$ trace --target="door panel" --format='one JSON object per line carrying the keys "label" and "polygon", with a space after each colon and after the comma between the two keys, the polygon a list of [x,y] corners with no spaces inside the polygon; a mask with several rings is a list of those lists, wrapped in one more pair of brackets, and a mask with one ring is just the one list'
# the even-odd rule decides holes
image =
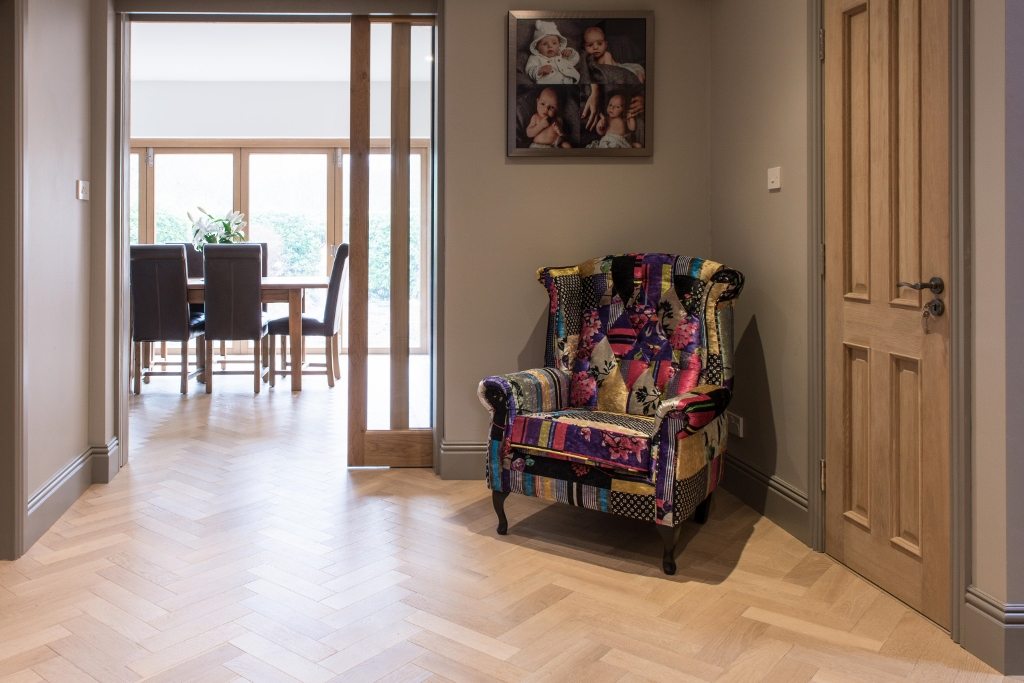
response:
{"label": "door panel", "polygon": [[949,319],[956,311],[924,316],[926,305],[943,294],[907,286],[937,276],[949,283],[949,196],[948,3],[913,0],[826,0],[825,111],[826,385],[832,389],[826,396],[826,551],[943,626],[949,626]]}

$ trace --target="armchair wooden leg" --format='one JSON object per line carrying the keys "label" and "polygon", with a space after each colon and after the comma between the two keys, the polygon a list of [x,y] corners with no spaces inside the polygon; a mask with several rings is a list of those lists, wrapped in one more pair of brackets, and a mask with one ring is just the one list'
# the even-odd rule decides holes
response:
{"label": "armchair wooden leg", "polygon": [[664,544],[663,559],[663,570],[666,575],[674,575],[677,569],[675,558],[676,549],[681,533],[681,526],[670,526],[657,524],[657,529],[661,537]]}
{"label": "armchair wooden leg", "polygon": [[269,335],[261,340],[261,355],[262,367],[266,368],[269,367],[269,361],[268,357],[269,347]]}
{"label": "armchair wooden leg", "polygon": [[335,374],[332,347],[332,336],[328,336],[324,338],[325,346],[325,355],[326,371],[328,386],[332,389],[335,385]]}
{"label": "armchair wooden leg", "polygon": [[133,342],[133,392],[135,395],[139,395],[141,390],[141,372],[142,360],[141,355],[142,351],[140,342]]}
{"label": "armchair wooden leg", "polygon": [[269,371],[269,384],[271,388],[275,387],[276,381],[276,358],[275,353],[276,335],[268,335],[268,349]]}
{"label": "armchair wooden leg", "polygon": [[212,389],[214,370],[213,364],[214,348],[214,343],[208,339],[205,344],[206,355],[205,368],[204,372],[206,383],[206,394],[212,394]]}
{"label": "armchair wooden leg", "polygon": [[704,524],[707,520],[709,516],[713,491],[696,508],[692,519],[698,524]]}
{"label": "armchair wooden leg", "polygon": [[259,395],[261,387],[261,371],[262,369],[261,360],[262,338],[253,343],[254,383],[254,393]]}
{"label": "armchair wooden leg", "polygon": [[[153,357],[152,342],[142,342],[143,358],[142,367],[148,371],[152,369]],[[150,381],[148,374],[144,373],[142,379],[144,383],[148,384]]]}
{"label": "armchair wooden leg", "polygon": [[340,379],[341,375],[340,366],[341,359],[340,348],[340,333],[334,335],[332,338],[332,352],[334,355],[334,365],[335,379]]}
{"label": "armchair wooden leg", "polygon": [[189,358],[188,349],[188,340],[184,340],[181,345],[181,357],[180,388],[180,393],[184,395],[188,393]]}
{"label": "armchair wooden leg", "polygon": [[508,521],[504,509],[504,504],[510,492],[496,491],[492,491],[492,503],[498,519],[498,525],[496,530],[499,535],[507,535],[508,525]]}
{"label": "armchair wooden leg", "polygon": [[280,353],[281,367],[282,371],[287,369],[287,358],[288,334],[282,335],[280,339],[281,343],[281,351]]}

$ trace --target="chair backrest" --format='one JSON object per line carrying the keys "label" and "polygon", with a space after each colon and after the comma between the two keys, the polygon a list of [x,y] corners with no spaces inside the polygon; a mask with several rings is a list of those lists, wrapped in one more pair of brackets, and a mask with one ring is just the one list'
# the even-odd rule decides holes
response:
{"label": "chair backrest", "polygon": [[652,415],[661,401],[705,384],[732,386],[732,307],[743,286],[742,274],[710,260],[666,254],[635,253],[597,258],[574,266],[539,269],[538,278],[549,292],[550,301],[545,363],[571,372],[570,406],[584,407],[630,414]]}
{"label": "chair backrest", "polygon": [[259,339],[263,323],[261,301],[262,251],[258,244],[209,244],[204,247],[206,334],[207,340],[224,340]]}
{"label": "chair backrest", "polygon": [[167,243],[170,244],[181,244],[185,249],[187,269],[187,276],[190,278],[199,278],[203,277],[203,255],[202,251],[198,250],[192,242],[187,242],[183,243]]}
{"label": "chair backrest", "polygon": [[187,340],[189,336],[189,309],[187,300],[186,263],[185,249],[180,245],[130,245],[130,291],[132,311],[132,341],[154,341]]}
{"label": "chair backrest", "polygon": [[323,321],[328,335],[338,334],[340,328],[342,308],[339,304],[340,295],[343,282],[343,276],[350,246],[346,243],[342,243],[336,249],[326,297],[325,309]]}
{"label": "chair backrest", "polygon": [[248,244],[254,244],[259,245],[261,252],[261,274],[264,278],[268,276],[268,266],[269,262],[268,253],[268,243],[264,242],[252,242]]}
{"label": "chair backrest", "polygon": [[[181,243],[185,247],[186,253],[188,278],[199,278],[204,276],[204,262],[203,251],[196,249],[195,245],[191,242]],[[250,243],[251,244],[257,244],[261,247],[262,257],[262,277],[268,277],[268,243],[264,242]]]}

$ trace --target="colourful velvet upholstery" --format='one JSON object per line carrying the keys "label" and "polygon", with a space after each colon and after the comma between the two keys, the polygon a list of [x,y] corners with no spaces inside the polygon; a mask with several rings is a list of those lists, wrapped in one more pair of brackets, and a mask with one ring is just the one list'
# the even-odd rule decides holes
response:
{"label": "colourful velvet upholstery", "polygon": [[515,492],[677,527],[718,487],[726,445],[725,412],[732,394],[732,311],[743,284],[742,274],[710,260],[664,254],[627,254],[594,259],[572,267],[542,268],[537,274],[550,299],[544,368],[488,377],[480,383],[479,397],[492,416],[486,471],[489,488],[500,493]]}

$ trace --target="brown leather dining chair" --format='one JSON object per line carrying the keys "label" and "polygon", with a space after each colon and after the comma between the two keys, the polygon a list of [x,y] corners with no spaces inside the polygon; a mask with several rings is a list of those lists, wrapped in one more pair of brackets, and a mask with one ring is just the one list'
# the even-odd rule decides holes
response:
{"label": "brown leather dining chair", "polygon": [[[262,342],[268,330],[261,302],[262,250],[258,244],[209,244],[204,247],[205,298],[207,351],[205,376],[207,393],[212,393],[213,359],[213,347],[211,341],[249,340],[253,342],[253,363],[254,393],[259,393],[262,376],[261,350]],[[216,374],[241,374],[228,371],[222,371]]]}
{"label": "brown leather dining chair", "polygon": [[[334,387],[339,371],[338,335],[340,328],[342,309],[340,305],[340,296],[349,247],[348,243],[342,243],[336,250],[328,287],[323,318],[302,315],[301,320],[301,335],[306,336],[323,336],[325,345],[326,373],[329,387]],[[290,334],[289,316],[270,320],[269,327],[270,386],[275,386],[276,374],[285,374],[285,369],[277,371],[275,365],[275,340],[277,336],[286,336]]]}
{"label": "brown leather dining chair", "polygon": [[187,271],[185,249],[180,245],[132,245],[130,249],[130,281],[132,320],[133,362],[133,392],[138,395],[141,390],[142,368],[142,343],[176,341],[181,343],[181,373],[147,371],[145,376],[180,375],[180,392],[186,394],[188,378],[196,373],[189,373],[188,352],[188,341],[197,337],[197,373],[204,348],[204,320],[202,315],[192,315],[187,300]]}

